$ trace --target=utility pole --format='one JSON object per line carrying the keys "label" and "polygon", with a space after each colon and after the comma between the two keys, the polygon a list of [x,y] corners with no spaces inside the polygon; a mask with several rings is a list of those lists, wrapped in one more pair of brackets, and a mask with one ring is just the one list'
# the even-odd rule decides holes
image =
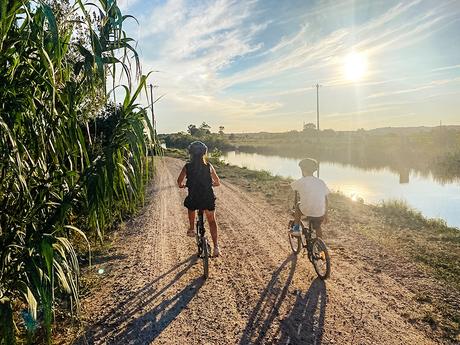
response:
{"label": "utility pole", "polygon": [[321,86],[321,85],[317,83],[314,87],[316,87],[317,95],[317,128],[318,134],[320,129],[319,124],[319,89]]}
{"label": "utility pole", "polygon": [[[316,87],[317,111],[317,143],[318,147],[317,148],[318,156],[319,158],[320,142],[320,131],[319,112],[319,89],[321,86],[318,82],[317,84],[313,86]],[[320,163],[318,158],[317,176],[319,179],[319,172],[320,168],[319,165]]]}
{"label": "utility pole", "polygon": [[151,106],[152,120],[152,125],[154,129],[155,127],[155,123],[154,106],[154,96],[153,89],[158,87],[159,86],[150,84],[150,98],[151,98],[150,102]]}

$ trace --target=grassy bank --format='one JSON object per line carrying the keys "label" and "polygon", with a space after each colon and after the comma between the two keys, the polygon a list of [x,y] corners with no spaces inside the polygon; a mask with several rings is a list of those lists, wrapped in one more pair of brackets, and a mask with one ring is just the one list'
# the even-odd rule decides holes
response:
{"label": "grassy bank", "polygon": [[[330,206],[331,224],[340,224],[347,228],[357,232],[362,236],[393,253],[395,257],[400,257],[413,262],[420,271],[439,282],[438,290],[451,291],[453,294],[444,294],[437,291],[426,291],[424,285],[418,283],[415,277],[415,283],[408,287],[415,295],[416,302],[423,304],[425,308],[423,313],[417,317],[408,316],[409,323],[417,320],[439,330],[445,339],[454,343],[458,340],[460,329],[460,313],[458,307],[459,301],[451,298],[460,294],[460,233],[458,229],[448,227],[442,220],[427,219],[401,201],[389,201],[376,206],[363,204],[352,200],[338,193],[333,193],[330,197]],[[226,164],[215,158],[210,158],[222,180],[242,187],[249,192],[257,194],[269,202],[280,212],[287,212],[292,205],[293,193],[289,185],[291,180],[262,171],[255,171]],[[168,150],[166,154],[187,160],[187,155],[181,150]],[[399,277],[394,273],[396,280]],[[375,257],[374,261],[380,260]]]}

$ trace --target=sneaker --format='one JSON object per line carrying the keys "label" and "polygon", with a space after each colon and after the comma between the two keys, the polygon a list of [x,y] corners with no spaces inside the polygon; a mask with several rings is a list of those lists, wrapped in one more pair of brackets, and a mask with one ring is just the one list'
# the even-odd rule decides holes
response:
{"label": "sneaker", "polygon": [[218,257],[220,255],[220,251],[219,246],[215,246],[214,249],[213,253],[213,257]]}
{"label": "sneaker", "polygon": [[295,224],[291,227],[290,232],[292,236],[294,236],[299,237],[301,234],[300,228],[300,224]]}

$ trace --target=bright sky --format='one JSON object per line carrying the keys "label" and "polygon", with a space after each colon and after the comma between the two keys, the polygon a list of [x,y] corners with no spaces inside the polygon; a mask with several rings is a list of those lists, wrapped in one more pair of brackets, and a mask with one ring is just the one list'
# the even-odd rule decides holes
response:
{"label": "bright sky", "polygon": [[300,130],[304,122],[316,122],[316,90],[313,85],[320,82],[320,127],[340,130],[394,126],[437,126],[441,120],[443,124],[460,124],[460,0],[375,1],[237,0],[197,1],[173,0],[118,0],[123,10],[136,17],[141,25],[129,24],[128,32],[140,41],[138,45],[144,71],[155,70],[148,81],[159,86],[155,91],[156,96],[165,95],[156,105],[157,124],[159,133],[185,130],[188,124],[206,122],[216,131],[222,124],[226,132],[273,131]]}

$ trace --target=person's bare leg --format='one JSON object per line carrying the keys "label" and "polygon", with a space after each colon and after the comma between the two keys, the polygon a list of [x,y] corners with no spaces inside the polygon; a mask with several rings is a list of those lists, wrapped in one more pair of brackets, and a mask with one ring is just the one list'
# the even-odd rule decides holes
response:
{"label": "person's bare leg", "polygon": [[193,210],[188,210],[189,226],[188,234],[194,231],[195,217],[195,211]]}
{"label": "person's bare leg", "polygon": [[295,208],[294,217],[294,224],[296,225],[300,224],[301,219],[302,215],[302,213],[300,209],[298,203]]}
{"label": "person's bare leg", "polygon": [[217,224],[215,216],[215,211],[213,211],[205,210],[206,215],[210,229],[211,236],[214,246],[214,248],[218,246],[217,226]]}
{"label": "person's bare leg", "polygon": [[315,230],[316,230],[316,237],[322,238],[322,231],[321,224],[318,224]]}

